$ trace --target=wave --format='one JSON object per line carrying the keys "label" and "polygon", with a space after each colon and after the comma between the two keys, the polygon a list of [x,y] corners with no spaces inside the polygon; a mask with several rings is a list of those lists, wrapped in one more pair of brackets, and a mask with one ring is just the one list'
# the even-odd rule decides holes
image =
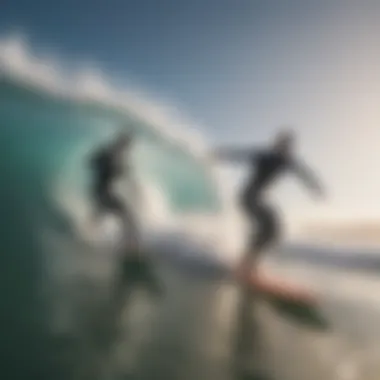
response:
{"label": "wave", "polygon": [[[55,60],[42,58],[32,54],[24,39],[18,35],[0,39],[0,94],[2,101],[2,124],[11,129],[15,135],[24,134],[26,144],[34,146],[32,158],[39,156],[44,163],[37,168],[45,183],[58,199],[72,218],[81,225],[90,207],[87,201],[85,159],[90,149],[107,140],[120,128],[131,130],[137,135],[138,140],[133,161],[144,191],[144,201],[139,212],[145,222],[157,228],[180,226],[182,230],[194,231],[193,235],[212,235],[213,241],[228,240],[237,242],[240,238],[234,237],[233,225],[240,219],[230,196],[231,191],[220,183],[220,174],[212,166],[207,158],[207,145],[191,123],[187,122],[175,109],[152,101],[135,89],[129,90],[116,88],[99,70],[91,68],[67,72]],[[45,166],[48,162],[50,170]]]}
{"label": "wave", "polygon": [[[96,261],[100,262],[93,248],[82,244],[88,233],[86,225],[92,207],[88,197],[88,174],[86,168],[86,160],[91,149],[109,140],[121,128],[131,131],[137,136],[137,143],[133,153],[133,162],[143,191],[141,203],[136,210],[147,237],[168,235],[184,236],[210,252],[217,252],[226,259],[233,257],[242,241],[243,231],[239,224],[241,219],[232,197],[232,190],[221,181],[221,172],[207,159],[208,145],[192,125],[176,109],[152,100],[134,87],[130,89],[118,88],[98,70],[88,68],[77,70],[66,70],[64,62],[38,55],[32,51],[21,35],[0,38],[0,146],[2,158],[0,162],[1,179],[0,196],[3,204],[1,223],[2,232],[1,243],[2,285],[4,339],[15,343],[7,348],[8,356],[18,357],[25,354],[26,360],[36,366],[41,356],[34,347],[46,347],[44,335],[50,325],[53,300],[64,302],[59,289],[66,289],[74,272],[95,272]],[[121,184],[120,190],[128,203],[131,195],[126,185]]]}

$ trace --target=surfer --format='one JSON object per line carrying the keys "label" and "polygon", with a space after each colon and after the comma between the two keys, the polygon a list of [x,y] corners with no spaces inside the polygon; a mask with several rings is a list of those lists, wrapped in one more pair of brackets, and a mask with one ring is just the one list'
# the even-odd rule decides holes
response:
{"label": "surfer", "polygon": [[132,135],[125,133],[121,133],[108,146],[100,148],[92,154],[90,162],[93,175],[92,194],[95,205],[95,210],[94,219],[97,222],[101,216],[107,212],[114,214],[122,220],[124,231],[127,232],[134,248],[138,248],[138,229],[132,211],[129,209],[115,192],[114,187],[115,181],[126,175],[130,182],[132,182],[131,168],[125,164],[129,159],[128,155],[130,154],[133,140]]}
{"label": "surfer", "polygon": [[[149,290],[152,295],[163,295],[163,286],[159,280],[153,268],[153,265],[147,256],[142,254],[142,251],[136,222],[132,212],[116,194],[113,187],[116,180],[125,175],[132,182],[132,175],[130,166],[123,165],[124,162],[129,163],[130,161],[128,155],[130,155],[133,139],[130,134],[121,133],[110,145],[97,150],[91,157],[91,164],[94,174],[93,195],[96,207],[95,217],[96,221],[104,213],[109,212],[117,216],[122,220],[124,228],[127,232],[132,243],[121,247],[122,253],[119,268],[120,272],[117,278],[115,291],[116,305],[125,297],[126,293],[136,284],[142,284]],[[133,252],[138,254],[130,255],[132,246]],[[137,185],[134,181],[132,185]]]}
{"label": "surfer", "polygon": [[279,223],[278,218],[274,210],[265,200],[265,196],[268,188],[279,177],[287,172],[292,172],[298,176],[318,197],[323,195],[322,189],[316,178],[305,164],[295,158],[294,151],[295,138],[293,132],[286,130],[279,132],[275,138],[272,146],[265,149],[237,149],[225,147],[216,150],[215,156],[224,160],[242,162],[249,162],[251,167],[249,178],[240,198],[240,203],[252,226],[256,231],[249,244],[248,251],[242,265],[243,272],[252,265],[256,268],[256,261],[258,257],[262,252],[279,239]]}

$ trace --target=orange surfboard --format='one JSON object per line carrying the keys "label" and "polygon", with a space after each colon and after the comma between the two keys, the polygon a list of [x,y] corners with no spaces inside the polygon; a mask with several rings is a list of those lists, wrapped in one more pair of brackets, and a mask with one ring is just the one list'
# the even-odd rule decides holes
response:
{"label": "orange surfboard", "polygon": [[261,298],[268,302],[276,311],[284,317],[291,320],[296,323],[306,325],[309,327],[320,329],[326,329],[330,327],[329,323],[321,314],[318,307],[318,298],[316,294],[311,291],[306,289],[299,285],[291,284],[292,283],[262,274],[256,275],[250,273],[245,274],[239,269],[235,274],[235,278],[241,283],[246,285]]}
{"label": "orange surfboard", "polygon": [[279,298],[293,302],[297,302],[305,304],[315,305],[318,301],[316,295],[312,292],[298,285],[292,284],[283,280],[265,275],[260,274],[258,275],[250,274],[248,275],[238,274],[238,278],[248,285],[252,286],[252,290],[257,292],[264,296],[269,296]]}

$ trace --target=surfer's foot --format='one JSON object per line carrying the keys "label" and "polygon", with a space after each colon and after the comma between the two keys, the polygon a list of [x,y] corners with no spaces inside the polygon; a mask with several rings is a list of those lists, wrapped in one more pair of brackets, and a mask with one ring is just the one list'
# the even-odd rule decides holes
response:
{"label": "surfer's foot", "polygon": [[253,274],[254,275],[258,268],[257,257],[256,251],[248,251],[244,256],[240,262],[238,266],[237,273],[240,277],[241,278],[251,278]]}
{"label": "surfer's foot", "polygon": [[238,277],[244,281],[247,280],[249,280],[252,276],[254,272],[251,265],[248,265],[244,262],[238,267],[237,272]]}

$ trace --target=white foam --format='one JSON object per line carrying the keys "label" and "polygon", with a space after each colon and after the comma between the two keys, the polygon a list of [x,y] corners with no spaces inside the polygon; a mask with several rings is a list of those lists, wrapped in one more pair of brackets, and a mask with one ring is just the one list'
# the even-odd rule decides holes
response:
{"label": "white foam", "polygon": [[207,150],[206,145],[200,135],[195,131],[197,127],[186,119],[177,109],[157,100],[150,99],[148,95],[136,87],[130,89],[116,88],[106,76],[103,71],[92,66],[82,65],[81,69],[68,72],[63,69],[63,64],[50,53],[43,56],[37,54],[31,50],[24,35],[18,34],[10,34],[0,39],[0,75],[9,77],[53,94],[78,101],[91,101],[98,102],[104,105],[116,107],[136,116],[166,137],[198,157],[203,156]]}

